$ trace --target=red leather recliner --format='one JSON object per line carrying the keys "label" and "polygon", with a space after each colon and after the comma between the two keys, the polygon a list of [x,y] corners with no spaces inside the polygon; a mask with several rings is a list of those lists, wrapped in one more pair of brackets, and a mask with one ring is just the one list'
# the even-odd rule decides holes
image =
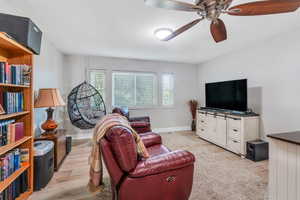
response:
{"label": "red leather recliner", "polygon": [[112,113],[117,113],[121,115],[126,117],[129,121],[131,126],[136,132],[140,134],[141,133],[151,132],[150,116],[136,117],[131,117],[130,119],[128,108],[124,108],[116,107],[112,110]]}
{"label": "red leather recliner", "polygon": [[101,141],[101,150],[105,164],[110,176],[113,195],[112,200],[188,200],[191,192],[193,180],[194,163],[195,159],[194,155],[187,151],[180,150],[172,151],[162,145],[161,137],[157,134],[153,133],[145,133],[140,135],[150,155],[149,159],[140,159],[136,149],[136,144],[132,135],[131,131],[126,128],[119,126],[115,126],[109,130]]}

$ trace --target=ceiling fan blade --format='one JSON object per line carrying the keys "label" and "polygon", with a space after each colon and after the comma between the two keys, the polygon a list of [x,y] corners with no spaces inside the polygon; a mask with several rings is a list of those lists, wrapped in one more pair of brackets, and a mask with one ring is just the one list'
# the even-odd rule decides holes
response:
{"label": "ceiling fan blade", "polygon": [[270,0],[268,1],[251,2],[231,7],[227,12],[227,13],[231,15],[246,16],[261,15],[276,14],[281,13],[292,12],[296,10],[300,7],[300,0]]}
{"label": "ceiling fan blade", "polygon": [[180,34],[186,31],[191,28],[197,24],[204,19],[202,18],[195,20],[190,23],[183,26],[175,31],[167,37],[164,39],[162,40],[164,41],[168,41],[174,38]]}
{"label": "ceiling fan blade", "polygon": [[211,29],[211,33],[216,43],[223,41],[227,39],[227,33],[226,28],[224,23],[221,19],[217,19],[217,20],[212,21],[210,28]]}
{"label": "ceiling fan blade", "polygon": [[197,11],[201,8],[198,6],[193,4],[182,2],[175,0],[144,0],[146,5],[153,7],[163,8],[167,9],[176,10],[185,11],[189,11],[194,12],[192,11]]}

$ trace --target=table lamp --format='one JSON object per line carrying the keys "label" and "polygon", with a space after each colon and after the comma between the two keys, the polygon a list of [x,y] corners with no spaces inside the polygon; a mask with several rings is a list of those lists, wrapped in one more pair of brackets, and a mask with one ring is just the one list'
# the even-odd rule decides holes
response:
{"label": "table lamp", "polygon": [[38,98],[36,99],[34,107],[37,108],[41,108],[48,107],[48,109],[46,109],[47,115],[47,119],[41,126],[43,130],[45,130],[46,134],[48,132],[54,131],[58,126],[57,121],[56,123],[54,119],[53,121],[53,113],[54,109],[51,107],[65,106],[65,103],[60,94],[59,90],[55,88],[44,88],[39,90]]}

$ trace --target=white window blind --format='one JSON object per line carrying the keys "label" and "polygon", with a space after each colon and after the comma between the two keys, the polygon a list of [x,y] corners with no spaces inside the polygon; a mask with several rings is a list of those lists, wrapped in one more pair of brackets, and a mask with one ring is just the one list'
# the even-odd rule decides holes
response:
{"label": "white window blind", "polygon": [[89,68],[88,73],[89,78],[88,76],[89,83],[95,87],[99,92],[105,101],[105,95],[106,97],[105,90],[105,71],[103,70],[90,69]]}
{"label": "white window blind", "polygon": [[157,76],[153,73],[149,73],[127,72],[113,72],[113,105],[116,106],[139,107],[149,107],[153,106],[157,104]]}
{"label": "white window blind", "polygon": [[162,77],[162,105],[165,106],[170,106],[174,105],[174,75],[172,74],[163,74]]}

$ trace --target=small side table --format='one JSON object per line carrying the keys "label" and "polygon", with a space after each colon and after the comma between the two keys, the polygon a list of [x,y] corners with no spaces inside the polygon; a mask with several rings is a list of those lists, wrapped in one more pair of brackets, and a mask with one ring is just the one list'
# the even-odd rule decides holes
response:
{"label": "small side table", "polygon": [[67,154],[66,149],[66,130],[62,129],[59,129],[52,132],[45,134],[45,133],[40,136],[37,138],[35,138],[36,142],[38,140],[49,140],[54,142],[54,170],[57,171],[58,171],[59,168]]}

